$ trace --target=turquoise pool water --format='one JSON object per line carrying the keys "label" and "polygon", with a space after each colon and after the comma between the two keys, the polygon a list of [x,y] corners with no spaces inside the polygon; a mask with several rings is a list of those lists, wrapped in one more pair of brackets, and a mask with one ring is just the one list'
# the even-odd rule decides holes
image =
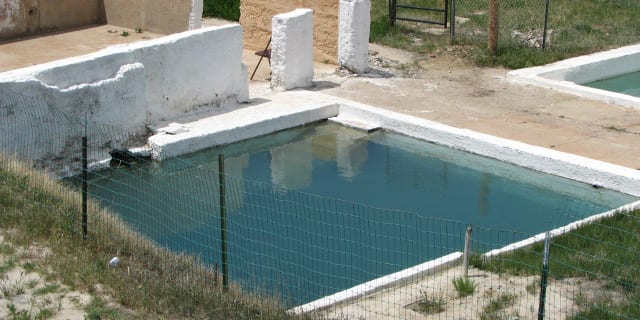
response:
{"label": "turquoise pool water", "polygon": [[640,71],[596,81],[583,84],[583,85],[591,87],[625,94],[633,96],[640,97]]}
{"label": "turquoise pool water", "polygon": [[229,265],[231,279],[259,292],[278,295],[287,306],[298,305],[361,283],[462,249],[466,224],[474,224],[474,245],[477,251],[489,250],[569,222],[631,202],[633,197],[517,167],[501,162],[387,132],[366,133],[332,124],[324,123],[292,129],[240,143],[198,152],[181,158],[129,168],[115,168],[91,174],[90,193],[120,214],[134,228],[147,235],[157,243],[177,251],[198,255],[208,264],[220,264],[219,218],[217,177],[218,153],[226,156]]}

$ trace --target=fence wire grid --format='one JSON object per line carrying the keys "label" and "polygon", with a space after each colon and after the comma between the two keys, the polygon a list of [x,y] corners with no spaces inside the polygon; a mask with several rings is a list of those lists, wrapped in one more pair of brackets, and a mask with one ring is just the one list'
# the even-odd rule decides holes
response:
{"label": "fence wire grid", "polygon": [[[167,268],[166,277],[191,289],[202,286],[221,294],[247,294],[267,297],[294,313],[295,307],[378,278],[463,250],[468,223],[431,217],[420,213],[375,208],[362,204],[279,188],[267,183],[238,178],[219,171],[219,163],[203,166],[184,161],[172,162],[171,166],[151,160],[147,155],[130,153],[116,159],[109,152],[144,145],[145,131],[130,132],[93,122],[90,114],[76,114],[50,109],[44,99],[23,96],[0,88],[1,137],[0,150],[5,156],[0,161],[3,180],[20,166],[7,159],[14,157],[27,161],[33,167],[58,180],[52,184],[63,190],[65,185],[82,190],[82,136],[87,137],[88,185],[87,240],[96,246],[119,255],[125,265],[128,256],[139,255],[139,271]],[[470,266],[466,277],[460,258],[445,267],[409,277],[392,286],[366,294],[355,295],[347,301],[312,311],[300,316],[321,319],[633,319],[640,318],[640,214],[621,210],[609,217],[563,235],[550,238],[548,257],[542,242],[490,257],[481,254],[533,236],[516,230],[501,230],[472,226]],[[582,220],[586,205],[574,203],[558,210]],[[69,217],[71,233],[82,233],[80,217]],[[72,206],[82,206],[78,193],[64,192]],[[165,260],[143,252],[161,252]],[[192,297],[198,300],[213,292],[207,291]],[[548,259],[547,269],[543,267],[545,255]]]}

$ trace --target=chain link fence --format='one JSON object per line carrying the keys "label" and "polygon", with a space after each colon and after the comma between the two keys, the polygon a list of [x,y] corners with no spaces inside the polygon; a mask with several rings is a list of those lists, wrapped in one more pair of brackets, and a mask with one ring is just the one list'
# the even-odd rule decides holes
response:
{"label": "chain link fence", "polygon": [[[21,165],[7,159],[15,156],[57,179],[49,185],[61,190],[70,206],[83,207],[81,194],[67,188],[83,191],[88,196],[84,219],[80,216],[66,216],[64,226],[79,238],[120,258],[123,275],[133,273],[141,278],[158,276],[181,285],[195,301],[246,294],[276,301],[291,313],[308,312],[307,316],[320,319],[415,319],[436,318],[495,319],[640,318],[640,246],[640,224],[638,212],[621,211],[567,234],[553,233],[547,256],[540,235],[532,243],[497,254],[489,252],[535,236],[522,232],[472,226],[471,239],[466,241],[468,223],[431,217],[422,213],[374,208],[367,205],[289,190],[266,183],[238,178],[230,174],[234,162],[227,160],[227,169],[215,158],[203,165],[180,159],[168,162],[154,162],[144,148],[146,135],[90,122],[90,114],[81,119],[48,108],[46,101],[36,97],[26,97],[7,90],[1,92],[2,134],[0,149],[5,156],[0,162],[5,175],[17,172]],[[558,212],[579,219],[590,209],[587,204],[571,203]],[[468,271],[462,263],[464,252],[470,253]],[[444,256],[452,259],[439,266],[433,261]],[[312,302],[315,309],[299,307]],[[550,262],[543,268],[546,256]]]}

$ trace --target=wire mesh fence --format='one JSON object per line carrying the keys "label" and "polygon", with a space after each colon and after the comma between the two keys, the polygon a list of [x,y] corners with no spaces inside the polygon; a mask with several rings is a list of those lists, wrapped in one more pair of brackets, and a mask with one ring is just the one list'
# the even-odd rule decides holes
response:
{"label": "wire mesh fence", "polygon": [[[550,239],[548,285],[541,285],[544,250],[540,241],[496,255],[484,256],[488,252],[534,236],[525,232],[472,226],[469,274],[461,264],[468,223],[432,217],[424,213],[375,208],[367,205],[290,190],[268,183],[244,179],[222,172],[219,161],[214,160],[199,165],[185,160],[158,162],[150,159],[149,150],[144,151],[144,136],[77,118],[49,109],[45,101],[5,91],[2,95],[2,167],[4,176],[24,166],[7,159],[16,156],[58,180],[45,183],[64,197],[69,207],[82,207],[82,196],[70,189],[81,190],[85,169],[88,194],[86,243],[120,258],[120,272],[144,283],[155,277],[178,284],[195,301],[239,295],[267,297],[292,313],[305,311],[309,317],[323,319],[428,318],[503,319],[508,318],[539,319],[542,305],[545,319],[639,318],[640,312],[638,282],[640,278],[638,237],[640,226],[638,213],[622,211],[588,226]],[[61,224],[53,226],[82,239],[82,218],[77,215],[67,215]],[[576,220],[583,219],[588,205],[571,202],[558,210]],[[87,137],[87,168],[83,169],[82,137]],[[439,267],[434,261],[446,256],[452,259]],[[317,309],[297,308],[314,302]],[[160,283],[145,289],[160,291]]]}
{"label": "wire mesh fence", "polygon": [[[498,2],[498,38],[500,46],[523,46],[533,48],[541,48],[546,39],[544,35],[547,4],[546,0],[508,0]],[[456,17],[453,37],[457,40],[464,41],[486,42],[488,38],[489,8],[489,1],[467,0],[455,0],[455,11],[451,13]]]}

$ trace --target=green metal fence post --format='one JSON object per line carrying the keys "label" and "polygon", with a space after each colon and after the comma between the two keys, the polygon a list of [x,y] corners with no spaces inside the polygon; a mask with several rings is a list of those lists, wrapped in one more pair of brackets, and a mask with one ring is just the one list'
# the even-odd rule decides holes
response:
{"label": "green metal fence post", "polygon": [[546,231],[545,237],[544,250],[542,271],[541,278],[541,288],[539,300],[538,320],[544,320],[546,293],[548,273],[548,265],[549,249],[550,233]]}
{"label": "green metal fence post", "polygon": [[218,158],[219,164],[219,182],[220,202],[221,244],[222,264],[223,284],[223,288],[225,291],[228,290],[228,274],[227,253],[226,230],[226,194],[225,185],[224,162],[224,154],[219,154]]}
{"label": "green metal fence post", "polygon": [[87,224],[88,216],[87,218],[88,204],[87,206],[88,198],[88,143],[86,133],[82,138],[82,144],[81,148],[82,150],[82,181],[82,236],[83,240],[87,240]]}

